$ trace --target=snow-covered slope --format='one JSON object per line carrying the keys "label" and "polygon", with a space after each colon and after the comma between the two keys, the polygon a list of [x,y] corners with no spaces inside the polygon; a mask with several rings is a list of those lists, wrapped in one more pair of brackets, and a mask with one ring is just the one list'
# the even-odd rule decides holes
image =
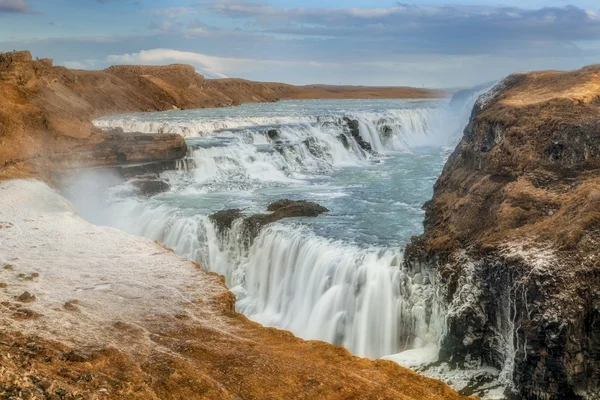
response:
{"label": "snow-covered slope", "polygon": [[[15,307],[32,311],[35,318],[13,318],[12,313],[0,312],[0,324],[28,333],[35,333],[54,339],[58,338],[79,345],[111,345],[111,335],[105,328],[117,321],[139,325],[139,320],[150,321],[168,314],[180,313],[192,302],[205,301],[227,293],[220,279],[203,271],[150,240],[133,236],[111,228],[92,225],[78,216],[69,202],[46,185],[38,181],[19,180],[0,183],[0,269],[0,282],[6,283],[6,288],[0,290],[0,298]],[[17,300],[25,291],[35,296],[35,300],[22,302]],[[217,318],[211,316],[211,324],[217,322]]]}

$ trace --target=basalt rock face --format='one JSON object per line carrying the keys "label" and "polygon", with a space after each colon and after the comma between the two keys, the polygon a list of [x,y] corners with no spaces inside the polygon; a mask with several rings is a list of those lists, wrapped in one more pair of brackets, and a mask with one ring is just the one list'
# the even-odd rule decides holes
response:
{"label": "basalt rock face", "polygon": [[405,254],[405,265],[408,269],[425,266],[439,275],[440,300],[446,310],[448,330],[442,341],[441,360],[462,368],[490,365],[496,367],[510,397],[530,399],[600,399],[600,66],[591,66],[575,72],[545,72],[511,75],[478,100],[463,138],[451,156],[435,186],[433,199],[425,205],[425,234],[412,240]]}

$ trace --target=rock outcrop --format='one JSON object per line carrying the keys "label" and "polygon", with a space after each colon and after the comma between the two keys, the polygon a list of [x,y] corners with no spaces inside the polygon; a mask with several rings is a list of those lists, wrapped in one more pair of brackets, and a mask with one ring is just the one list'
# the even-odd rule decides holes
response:
{"label": "rock outcrop", "polygon": [[424,269],[437,277],[441,302],[447,314],[448,330],[442,343],[441,360],[462,368],[476,368],[484,364],[496,367],[510,397],[528,399],[600,399],[600,65],[572,72],[542,72],[512,75],[478,99],[463,138],[451,156],[435,186],[433,199],[425,205],[425,234],[412,240],[405,253],[405,268],[420,272]]}
{"label": "rock outcrop", "polygon": [[272,223],[285,218],[312,217],[316,217],[330,210],[313,202],[301,200],[297,200],[281,199],[268,205],[267,210],[270,214],[255,214],[247,216],[239,209],[222,210],[211,215],[210,218],[220,234],[224,234],[232,227],[234,222],[239,219],[241,222],[241,228],[243,233],[246,246],[249,247],[265,225]]}
{"label": "rock outcrop", "polygon": [[[349,133],[354,139],[361,148],[366,151],[372,151],[372,147],[371,144],[364,140],[360,134],[359,124],[358,120],[347,118],[349,117],[344,117],[343,119],[348,129]],[[347,140],[343,142],[346,147]]]}

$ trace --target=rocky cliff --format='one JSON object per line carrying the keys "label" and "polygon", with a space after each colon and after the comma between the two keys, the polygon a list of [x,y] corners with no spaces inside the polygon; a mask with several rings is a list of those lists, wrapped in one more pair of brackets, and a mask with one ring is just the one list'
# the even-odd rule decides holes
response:
{"label": "rocky cliff", "polygon": [[407,247],[404,266],[415,273],[426,271],[440,288],[438,298],[431,300],[442,304],[448,317],[448,331],[442,342],[441,360],[459,368],[478,368],[485,364],[499,369],[498,377],[511,397],[529,399],[600,399],[600,66],[591,66],[575,72],[541,72],[511,75],[479,99],[460,143],[452,154],[435,186],[433,199],[425,205],[425,232]]}

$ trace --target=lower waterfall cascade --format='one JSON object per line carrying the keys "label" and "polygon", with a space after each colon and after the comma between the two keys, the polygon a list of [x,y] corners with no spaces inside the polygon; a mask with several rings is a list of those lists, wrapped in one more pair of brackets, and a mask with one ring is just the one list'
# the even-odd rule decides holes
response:
{"label": "lower waterfall cascade", "polygon": [[[145,177],[141,176],[125,181],[110,171],[84,171],[66,185],[65,193],[83,217],[95,223],[110,226],[162,242],[176,252],[225,277],[228,286],[237,297],[236,309],[263,325],[286,329],[305,339],[318,339],[343,346],[357,356],[376,358],[409,350],[436,348],[445,331],[445,317],[435,284],[437,277],[430,271],[407,270],[402,261],[404,243],[422,231],[422,204],[431,197],[432,187],[450,150],[458,141],[470,114],[450,110],[446,101],[379,100],[375,101],[298,101],[244,105],[238,108],[123,115],[95,120],[96,125],[105,129],[115,128],[148,133],[175,132],[185,135],[190,151],[177,170],[162,172],[158,178],[170,187],[166,192],[149,196],[136,192],[135,181]],[[283,198],[311,200],[327,207],[332,212],[314,219],[293,218],[266,225],[256,238],[248,239],[238,220],[227,231],[219,232],[208,216],[217,211],[231,208],[242,209],[246,215],[265,211],[267,203]]]}

